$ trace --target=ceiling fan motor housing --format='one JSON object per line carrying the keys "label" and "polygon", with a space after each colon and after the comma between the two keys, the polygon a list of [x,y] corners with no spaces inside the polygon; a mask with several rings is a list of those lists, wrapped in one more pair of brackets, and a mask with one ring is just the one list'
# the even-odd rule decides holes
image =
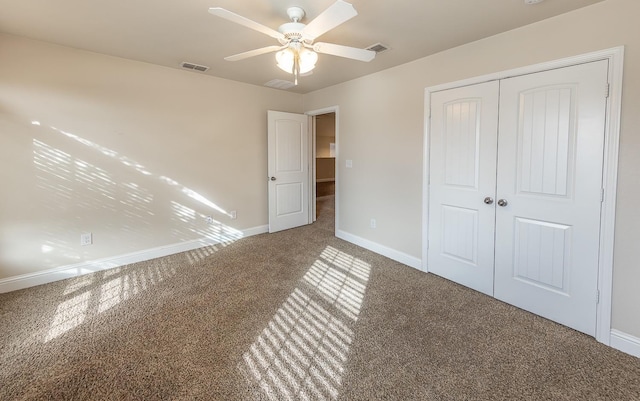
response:
{"label": "ceiling fan motor housing", "polygon": [[281,25],[278,29],[279,32],[283,34],[286,40],[283,44],[287,42],[300,42],[302,39],[302,33],[306,25],[299,22],[304,17],[305,13],[303,9],[299,7],[291,7],[287,9],[287,13],[289,17],[292,22],[289,22]]}
{"label": "ceiling fan motor housing", "polygon": [[302,36],[302,31],[306,25],[301,23],[293,22],[289,22],[291,23],[286,23],[281,25],[278,29],[279,32],[283,34],[286,38],[298,36],[300,39]]}

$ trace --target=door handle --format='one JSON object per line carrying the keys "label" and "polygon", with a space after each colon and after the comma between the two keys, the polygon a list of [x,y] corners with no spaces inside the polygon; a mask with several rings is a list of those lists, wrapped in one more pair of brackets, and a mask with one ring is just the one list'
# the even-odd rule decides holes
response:
{"label": "door handle", "polygon": [[493,204],[494,200],[490,197],[485,197],[483,201],[485,204],[489,205]]}
{"label": "door handle", "polygon": [[276,177],[275,176],[271,176],[273,177],[270,177],[271,182],[272,181],[276,181]]}
{"label": "door handle", "polygon": [[504,207],[508,205],[508,201],[504,199],[499,199],[501,200],[498,200],[497,204],[502,207]]}

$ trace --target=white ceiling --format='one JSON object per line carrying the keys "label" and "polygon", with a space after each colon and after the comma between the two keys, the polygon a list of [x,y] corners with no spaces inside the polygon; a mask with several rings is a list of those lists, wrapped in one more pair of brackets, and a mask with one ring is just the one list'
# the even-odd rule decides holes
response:
{"label": "white ceiling", "polygon": [[[235,62],[224,61],[223,57],[261,47],[277,44],[275,39],[209,14],[208,7],[222,7],[274,29],[288,20],[285,10],[291,6],[300,6],[308,13],[303,22],[307,23],[332,4],[334,0],[42,0],[0,0],[0,32],[22,36],[95,52],[176,68],[184,61],[212,67],[206,74],[262,86],[272,79],[291,80],[291,75],[277,69],[273,53]],[[368,63],[321,54],[313,75],[301,78],[299,85],[289,91],[305,93],[408,62],[437,52],[574,10],[604,0],[549,0],[529,6],[520,0],[351,0],[359,15],[316,40],[363,48],[381,42],[391,48]]]}

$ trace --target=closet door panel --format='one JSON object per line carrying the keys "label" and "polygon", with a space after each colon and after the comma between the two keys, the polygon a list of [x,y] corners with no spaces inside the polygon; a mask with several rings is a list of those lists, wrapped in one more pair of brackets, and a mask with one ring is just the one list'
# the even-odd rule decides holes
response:
{"label": "closet door panel", "polygon": [[500,91],[500,112],[497,179],[497,197],[501,202],[496,211],[495,297],[593,336],[595,332],[596,304],[603,155],[606,99],[605,94],[608,63],[601,61],[502,80]]}
{"label": "closet door panel", "polygon": [[[433,93],[431,98],[432,112],[430,130],[430,181],[428,271],[488,294],[493,295],[493,264],[495,205],[493,201],[495,190],[496,168],[495,170],[498,100],[498,82],[490,82]],[[488,204],[484,202],[485,198],[492,199]]]}

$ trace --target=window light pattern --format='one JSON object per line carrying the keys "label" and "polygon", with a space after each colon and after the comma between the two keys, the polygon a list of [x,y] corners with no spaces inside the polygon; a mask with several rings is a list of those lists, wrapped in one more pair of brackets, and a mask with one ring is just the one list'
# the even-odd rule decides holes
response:
{"label": "window light pattern", "polygon": [[249,380],[259,385],[269,400],[334,400],[338,399],[356,323],[363,301],[371,265],[328,245],[276,313],[257,339],[243,356],[242,370]]}

